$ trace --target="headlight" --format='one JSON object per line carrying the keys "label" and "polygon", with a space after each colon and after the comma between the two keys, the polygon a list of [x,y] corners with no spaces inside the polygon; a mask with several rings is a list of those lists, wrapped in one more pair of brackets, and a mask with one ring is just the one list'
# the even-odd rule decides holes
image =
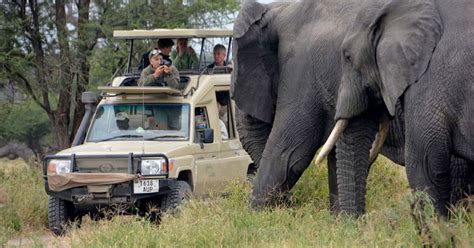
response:
{"label": "headlight", "polygon": [[141,174],[144,175],[156,175],[166,172],[166,163],[165,159],[161,158],[157,158],[159,159],[147,160],[142,160],[141,163]]}
{"label": "headlight", "polygon": [[71,161],[69,160],[50,160],[48,164],[48,174],[57,174],[70,173],[71,171]]}

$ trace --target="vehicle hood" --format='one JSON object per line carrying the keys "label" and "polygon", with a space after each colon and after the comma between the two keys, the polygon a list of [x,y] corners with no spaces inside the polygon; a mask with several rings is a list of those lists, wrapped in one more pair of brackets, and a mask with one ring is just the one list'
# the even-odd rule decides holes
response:
{"label": "vehicle hood", "polygon": [[174,154],[173,153],[190,146],[188,142],[185,141],[177,142],[176,141],[170,142],[142,141],[107,141],[109,142],[87,143],[66,149],[58,153],[57,155],[69,155],[73,153],[77,155],[93,155],[108,154],[106,155],[127,154],[132,153],[136,154],[140,154],[145,153],[145,154],[154,153],[163,153],[170,156]]}

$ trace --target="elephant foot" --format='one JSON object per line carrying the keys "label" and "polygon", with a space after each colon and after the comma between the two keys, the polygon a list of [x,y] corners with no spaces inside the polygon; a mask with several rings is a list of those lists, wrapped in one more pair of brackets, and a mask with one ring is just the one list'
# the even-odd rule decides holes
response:
{"label": "elephant foot", "polygon": [[294,201],[289,191],[282,191],[274,190],[270,192],[262,193],[254,190],[251,199],[250,204],[251,208],[255,210],[259,210],[267,208],[281,207],[286,208],[292,206]]}

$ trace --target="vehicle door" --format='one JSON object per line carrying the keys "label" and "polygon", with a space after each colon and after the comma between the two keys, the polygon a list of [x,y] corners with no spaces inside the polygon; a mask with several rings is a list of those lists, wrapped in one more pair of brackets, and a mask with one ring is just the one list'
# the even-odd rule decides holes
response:
{"label": "vehicle door", "polygon": [[[209,105],[198,105],[194,110],[194,116],[192,124],[194,127],[194,144],[195,172],[195,192],[198,194],[204,194],[219,191],[219,175],[217,169],[220,163],[218,156],[219,148],[219,144],[215,136],[216,132],[215,128],[211,126],[211,122],[209,118]],[[199,137],[199,132],[201,132],[207,128],[214,128],[214,139],[212,143],[202,143]]]}
{"label": "vehicle door", "polygon": [[215,169],[218,175],[219,183],[224,188],[229,182],[238,180],[243,181],[245,180],[249,163],[249,156],[243,149],[238,137],[236,130],[234,110],[233,103],[230,98],[228,87],[218,86],[215,89],[215,103],[216,111],[212,111],[211,114],[210,119],[215,121],[215,125],[217,130],[215,139],[219,144],[219,151],[218,155],[219,163]]}

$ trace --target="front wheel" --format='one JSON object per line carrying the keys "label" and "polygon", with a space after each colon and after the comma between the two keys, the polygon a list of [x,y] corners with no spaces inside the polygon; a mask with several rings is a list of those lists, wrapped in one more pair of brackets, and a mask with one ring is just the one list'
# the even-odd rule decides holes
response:
{"label": "front wheel", "polygon": [[69,202],[53,196],[49,196],[48,203],[48,222],[49,228],[54,234],[59,236],[64,234],[66,230],[68,225],[75,222],[80,222],[80,217],[76,213],[73,203]]}
{"label": "front wheel", "polygon": [[168,194],[164,195],[161,201],[161,211],[167,213],[165,212],[169,212],[173,213],[176,209],[177,207],[190,198],[192,194],[192,190],[190,185],[187,182],[183,181],[176,181],[176,183],[172,186],[170,191]]}

